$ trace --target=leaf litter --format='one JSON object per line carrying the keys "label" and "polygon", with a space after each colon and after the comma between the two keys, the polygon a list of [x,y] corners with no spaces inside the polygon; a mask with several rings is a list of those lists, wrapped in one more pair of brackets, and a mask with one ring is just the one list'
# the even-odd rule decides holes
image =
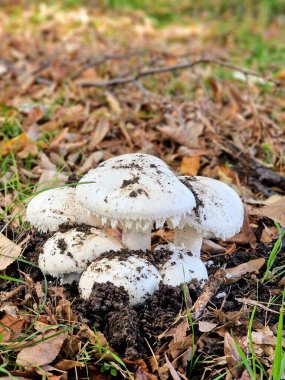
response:
{"label": "leaf litter", "polygon": [[[228,378],[249,379],[248,370],[242,364],[236,341],[244,352],[249,352],[249,319],[254,306],[256,310],[251,333],[254,352],[269,372],[273,365],[285,268],[283,241],[268,275],[265,268],[279,233],[276,222],[284,228],[284,104],[284,84],[281,70],[275,78],[270,72],[262,75],[229,62],[235,50],[234,42],[221,43],[203,24],[199,27],[168,26],[160,30],[141,14],[130,13],[114,15],[111,11],[83,7],[65,10],[55,5],[29,6],[19,10],[16,5],[6,5],[0,16],[0,142],[2,191],[0,195],[1,219],[1,252],[5,250],[1,260],[0,307],[1,364],[16,378],[35,378],[42,376],[50,379],[81,378],[108,379],[111,374],[119,378],[151,379],[188,379],[213,378],[226,371]],[[193,283],[188,285],[186,290],[161,287],[146,304],[135,309],[129,307],[126,296],[122,290],[113,289],[106,298],[106,288],[96,290],[93,301],[88,304],[82,303],[75,285],[62,286],[55,280],[48,277],[48,286],[37,266],[37,256],[48,235],[30,231],[31,239],[21,246],[27,236],[23,205],[34,189],[63,184],[71,174],[82,175],[102,161],[115,155],[139,151],[156,155],[167,162],[177,174],[209,176],[223,181],[234,187],[245,203],[247,216],[242,232],[228,242],[204,240],[202,256],[208,267],[210,278],[204,289]],[[154,231],[152,238],[153,246],[172,240],[174,232],[167,230]],[[231,72],[231,77],[221,76],[221,70]],[[265,83],[271,83],[268,91],[263,90]],[[13,11],[18,12],[18,18],[11,17]],[[119,231],[112,231],[113,236],[119,236]],[[22,259],[14,261],[21,254]]]}

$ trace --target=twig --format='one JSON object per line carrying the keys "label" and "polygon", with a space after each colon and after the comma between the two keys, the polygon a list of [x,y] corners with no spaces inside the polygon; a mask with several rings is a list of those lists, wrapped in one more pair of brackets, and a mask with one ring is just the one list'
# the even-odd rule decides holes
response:
{"label": "twig", "polygon": [[94,59],[93,59],[82,66],[81,68],[70,75],[70,79],[75,79],[79,77],[82,73],[90,68],[95,67],[101,64],[111,60],[122,60],[145,53],[144,51],[138,51],[140,50],[136,51],[130,52],[123,54],[117,54],[105,55],[101,57]]}
{"label": "twig", "polygon": [[[176,65],[154,68],[147,70],[142,71],[135,75],[129,76],[116,77],[112,79],[105,81],[92,81],[88,80],[84,81],[80,81],[79,85],[83,87],[106,87],[131,83],[134,83],[140,80],[141,78],[153,75],[193,68],[195,66],[202,64],[212,64],[224,67],[241,72],[246,76],[250,75],[257,77],[263,77],[262,75],[253,71],[244,69],[234,65],[228,62],[215,59],[211,58],[202,58],[194,61]],[[280,83],[271,79],[266,80],[277,85]]]}
{"label": "twig", "polygon": [[226,271],[222,268],[221,268],[210,277],[208,283],[207,283],[203,292],[199,297],[195,303],[193,307],[193,314],[192,316],[195,322],[200,316],[201,316],[211,298],[215,295],[219,288],[224,282],[225,284],[225,279]]}

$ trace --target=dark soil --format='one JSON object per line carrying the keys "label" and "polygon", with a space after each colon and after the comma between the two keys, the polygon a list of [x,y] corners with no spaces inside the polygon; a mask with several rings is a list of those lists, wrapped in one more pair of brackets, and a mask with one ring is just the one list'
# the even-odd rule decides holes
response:
{"label": "dark soil", "polygon": [[[104,284],[95,284],[89,301],[82,300],[78,292],[77,283],[70,285],[64,285],[64,291],[66,298],[72,302],[72,309],[78,315],[78,320],[103,333],[114,350],[120,355],[130,359],[145,358],[151,355],[146,339],[154,351],[167,342],[168,337],[158,341],[158,336],[171,326],[181,310],[185,309],[185,298],[181,287],[174,288],[161,284],[158,290],[142,305],[135,307],[130,307],[128,293],[121,287],[119,288],[110,283]],[[203,319],[227,326],[236,332],[245,335],[248,328],[249,313],[252,309],[243,310],[243,304],[239,301],[244,298],[267,302],[273,294],[280,294],[279,278],[269,283],[260,284],[257,295],[257,286],[256,275],[248,274],[233,285],[221,286],[204,313]],[[259,257],[263,257],[267,259],[274,244],[259,244],[255,251],[243,248],[229,255],[220,255],[209,257],[212,262],[208,269],[210,275],[225,265],[229,268]],[[24,279],[22,272],[27,273],[34,282],[43,280],[42,274],[37,267],[18,261],[7,268],[5,275]],[[40,234],[35,232],[24,253],[24,258],[36,265],[38,255],[44,243],[51,234]],[[169,258],[170,252],[166,249],[160,249],[156,251],[135,251],[131,253],[143,257],[156,266]],[[203,352],[223,356],[223,346],[216,344],[220,338],[214,333],[209,333],[208,338],[203,347]],[[273,312],[268,314],[258,308],[255,315],[255,324],[262,326],[270,319],[270,324],[277,324],[279,315]],[[187,302],[194,303],[202,292],[197,283],[192,283],[187,286]],[[20,284],[17,283],[0,280],[0,292],[12,290]],[[119,252],[104,253],[102,257],[106,256],[119,257],[124,260],[129,256],[130,252],[126,249]],[[17,296],[17,303],[24,302],[28,290],[22,290]],[[278,255],[274,266],[285,265],[284,255]],[[49,284],[58,286],[58,281],[48,277]],[[48,294],[48,300],[54,304],[56,300],[52,299],[52,295]],[[80,230],[89,230],[86,226],[76,226]],[[278,306],[270,305],[272,311],[278,311]],[[264,266],[257,278],[262,276],[266,268]],[[237,314],[236,318],[231,317],[233,312]],[[197,338],[202,334],[197,331]]]}
{"label": "dark soil", "polygon": [[76,187],[77,183],[78,185],[79,180],[78,176],[75,174],[71,174],[68,178],[65,183],[70,185],[70,187]]}

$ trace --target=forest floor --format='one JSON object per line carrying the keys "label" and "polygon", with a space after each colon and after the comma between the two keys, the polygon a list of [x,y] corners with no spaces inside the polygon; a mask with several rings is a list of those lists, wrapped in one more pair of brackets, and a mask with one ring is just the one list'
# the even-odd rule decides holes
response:
{"label": "forest floor", "polygon": [[[285,367],[283,313],[285,278],[285,176],[285,73],[284,56],[285,22],[282,14],[266,18],[260,7],[248,13],[235,14],[235,10],[210,18],[208,9],[192,16],[187,8],[148,11],[84,6],[77,0],[72,7],[67,1],[60,6],[53,2],[18,6],[14,1],[0,7],[0,185],[0,251],[8,247],[18,259],[0,258],[0,377],[8,379],[101,379],[122,378],[142,380],[167,379],[283,379]],[[115,288],[98,288],[90,302],[81,300],[76,284],[62,286],[58,280],[43,275],[37,266],[37,256],[49,234],[39,233],[25,221],[25,208],[33,192],[64,184],[71,175],[81,176],[101,162],[114,156],[133,152],[141,152],[159,156],[178,174],[191,176],[200,175],[218,179],[232,186],[242,198],[245,208],[245,219],[241,233],[226,241],[204,239],[202,256],[211,277],[203,289],[194,283],[176,288],[161,287],[144,305],[130,307],[124,293]],[[173,231],[160,229],[152,233],[152,247],[173,240]],[[120,231],[112,231],[118,238]]]}

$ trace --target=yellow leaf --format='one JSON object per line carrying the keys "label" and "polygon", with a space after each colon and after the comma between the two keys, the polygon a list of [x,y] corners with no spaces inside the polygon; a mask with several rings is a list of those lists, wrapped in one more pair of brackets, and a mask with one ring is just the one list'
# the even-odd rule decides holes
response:
{"label": "yellow leaf", "polygon": [[200,164],[200,157],[198,156],[195,156],[191,157],[183,157],[180,170],[182,175],[185,175],[196,176],[199,170]]}

